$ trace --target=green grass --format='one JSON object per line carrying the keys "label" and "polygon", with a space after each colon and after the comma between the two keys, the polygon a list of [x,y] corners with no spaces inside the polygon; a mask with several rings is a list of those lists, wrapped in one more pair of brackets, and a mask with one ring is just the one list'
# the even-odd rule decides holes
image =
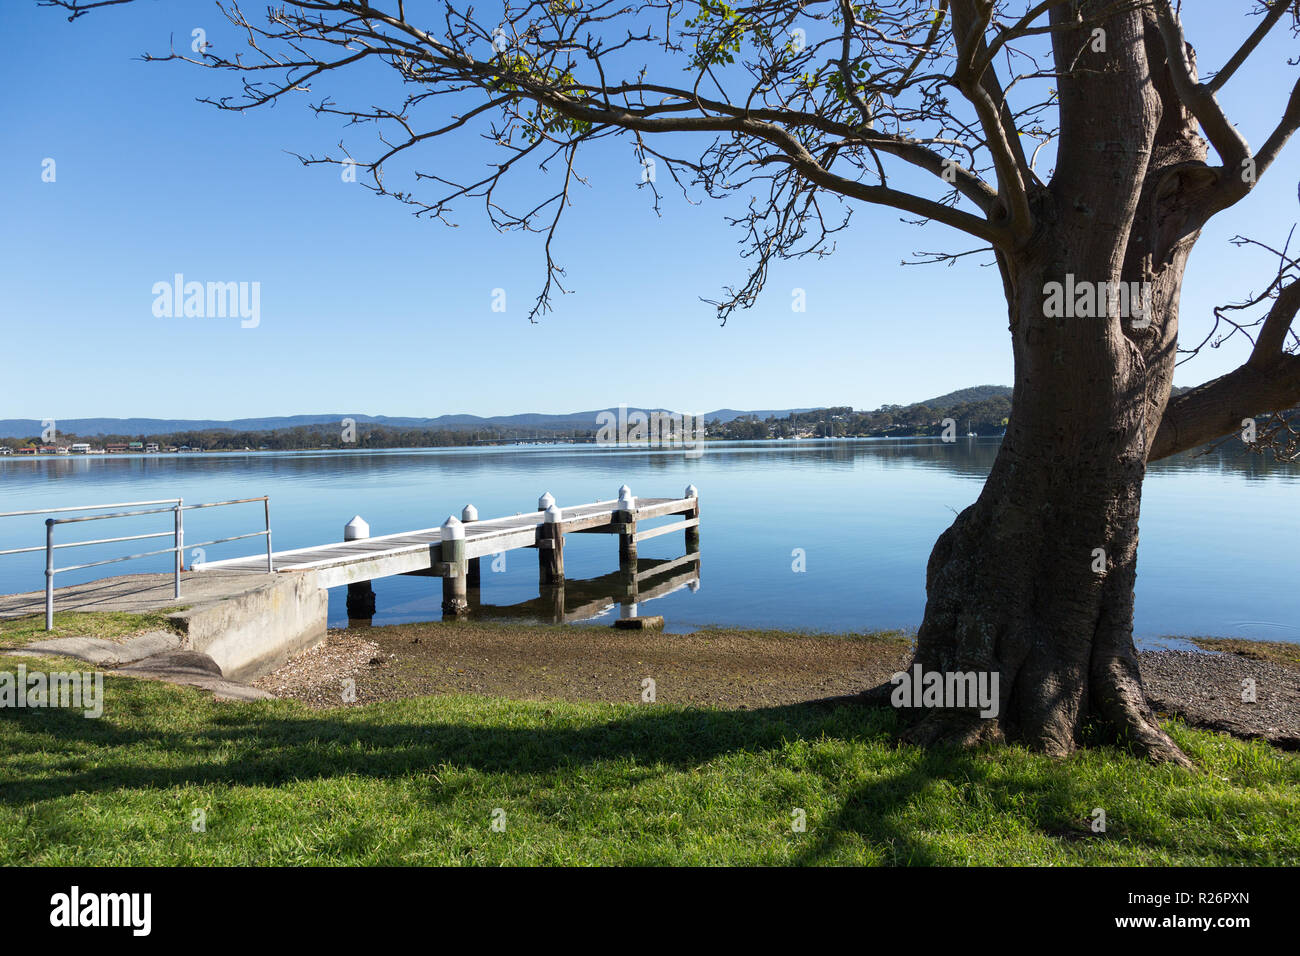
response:
{"label": "green grass", "polygon": [[[1105,747],[1057,761],[1013,747],[928,751],[896,744],[892,712],[805,705],[746,711],[695,710],[668,706],[541,703],[470,697],[435,697],[318,711],[293,702],[220,703],[188,688],[108,676],[104,717],[93,721],[72,710],[0,709],[0,864],[788,864],[1300,864],[1300,756],[1173,724],[1168,729],[1202,770],[1153,766]],[[1092,810],[1106,810],[1106,833],[1091,832]],[[791,831],[794,809],[806,811],[807,832]],[[191,830],[195,809],[206,811],[206,832]],[[503,833],[489,826],[496,807],[506,813]],[[19,660],[0,657],[0,670],[14,671]]]}
{"label": "green grass", "polygon": [[177,629],[167,617],[184,608],[174,607],[146,613],[106,612],[56,612],[54,616],[54,630],[46,631],[44,613],[0,620],[0,647],[20,647],[33,642],[68,637],[87,637],[121,642],[130,637],[150,631]]}

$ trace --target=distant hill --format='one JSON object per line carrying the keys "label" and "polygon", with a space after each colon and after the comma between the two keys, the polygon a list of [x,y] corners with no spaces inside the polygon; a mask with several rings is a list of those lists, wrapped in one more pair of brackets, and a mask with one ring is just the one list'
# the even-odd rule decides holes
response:
{"label": "distant hill", "polygon": [[[264,433],[337,426],[345,419],[352,419],[359,425],[371,425],[396,430],[489,431],[499,434],[503,430],[519,429],[534,433],[595,430],[598,417],[602,412],[618,413],[617,407],[568,413],[526,413],[496,416],[479,416],[468,414],[446,414],[434,417],[400,417],[356,413],[310,414],[228,420],[139,418],[69,418],[56,421],[59,434],[89,438],[97,436],[150,436],[192,434],[201,432]],[[1012,393],[1011,386],[978,385],[906,405],[884,405],[875,412],[919,409],[950,410],[965,416],[982,403],[997,402],[999,409]],[[725,425],[742,420],[763,421],[808,415],[828,408],[814,407],[748,410],[725,408],[703,413],[703,421]],[[12,438],[36,437],[43,431],[40,421],[33,419],[0,419],[0,436]],[[838,413],[870,415],[876,413],[854,413],[848,405],[830,409]],[[642,407],[641,411],[669,411]]]}
{"label": "distant hill", "polygon": [[1009,398],[1014,390],[1010,386],[994,385],[981,385],[957,390],[949,393],[912,404],[912,406],[919,406],[923,405],[931,408],[946,407],[984,401],[990,398],[1003,397]]}
{"label": "distant hill", "polygon": [[[408,429],[524,428],[538,431],[583,428],[595,429],[598,415],[603,411],[618,412],[615,408],[560,414],[532,413],[485,417],[463,414],[450,414],[429,418],[374,416],[355,413],[322,414],[228,420],[185,420],[142,418],[70,418],[57,420],[58,433],[89,437],[167,434],[216,430],[235,432],[269,432],[274,430],[337,424],[347,417],[358,423]],[[801,409],[747,411],[722,409],[703,414],[704,420],[729,422],[739,417],[753,415],[764,418],[811,410]],[[42,430],[41,421],[28,419],[0,419],[0,436],[38,436]],[[668,411],[664,409],[641,409],[645,411]]]}
{"label": "distant hill", "polygon": [[780,410],[760,410],[744,411],[732,409],[723,409],[707,413],[702,416],[706,422],[717,420],[723,422],[729,422],[739,418],[754,417],[764,420],[770,417],[778,417],[787,416],[793,413],[798,414],[817,410],[816,406],[805,408],[795,408]]}
{"label": "distant hill", "polygon": [[959,426],[962,432],[982,436],[1000,435],[1005,429],[1011,410],[1010,396],[1013,390],[1008,386],[982,385],[963,389],[909,405],[884,405],[872,411],[860,411],[847,406],[831,406],[799,412],[774,413],[766,417],[742,416],[726,422],[710,423],[709,437],[737,440],[791,439],[831,437],[909,437],[941,434],[945,427]]}
{"label": "distant hill", "polygon": [[[957,390],[946,394],[915,403],[911,406],[946,407],[985,401],[991,398],[1010,398],[1013,392],[1013,387],[1000,385],[981,385]],[[1171,396],[1175,397],[1191,390],[1186,386],[1176,386],[1171,389]]]}
{"label": "distant hill", "polygon": [[[347,417],[359,424],[370,424],[396,429],[454,430],[519,428],[535,431],[595,429],[597,417],[603,411],[617,412],[617,408],[561,414],[533,413],[485,417],[466,414],[448,414],[430,418],[377,416],[354,413],[314,414],[229,420],[192,420],[145,418],[73,418],[57,420],[58,433],[88,437],[157,435],[207,431],[266,432],[303,427],[335,426]],[[978,385],[905,405],[885,405],[875,411],[922,408],[937,409],[958,409],[994,399],[1010,399],[1013,389],[1003,385]],[[726,408],[704,413],[705,422],[730,423],[739,419],[769,420],[818,411],[823,407],[747,410]],[[37,437],[43,431],[40,421],[32,419],[0,419],[0,437]],[[1175,386],[1171,394],[1177,396],[1189,389]],[[668,411],[664,409],[640,409],[646,411]]]}

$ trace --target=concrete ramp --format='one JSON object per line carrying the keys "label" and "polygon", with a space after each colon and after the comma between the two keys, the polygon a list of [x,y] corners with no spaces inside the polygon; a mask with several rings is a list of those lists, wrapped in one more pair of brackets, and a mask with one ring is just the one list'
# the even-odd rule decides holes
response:
{"label": "concrete ramp", "polygon": [[[135,647],[148,634],[120,644],[83,638],[55,639],[28,646],[26,650],[65,654],[105,665],[129,664],[167,650],[179,649],[203,654],[211,658],[226,680],[251,681],[273,670],[297,653],[325,642],[329,593],[321,589],[313,572],[290,575],[233,573],[229,574],[185,574],[181,600],[173,596],[171,574],[128,575],[59,588],[58,603],[59,611],[115,611],[133,613],[156,612],[183,605],[167,617],[181,633],[175,644],[166,643]],[[44,592],[0,596],[0,618],[44,613]]]}
{"label": "concrete ramp", "polygon": [[193,651],[175,650],[156,655],[118,669],[114,673],[144,679],[150,679],[194,687],[211,692],[217,699],[234,700],[253,700],[272,699],[273,695],[266,691],[224,678],[220,669],[208,655]]}
{"label": "concrete ramp", "polygon": [[206,654],[220,667],[222,676],[230,680],[250,681],[274,670],[295,655],[325,642],[327,627],[328,592],[318,586],[313,571],[295,575],[269,576],[273,579],[214,601],[193,606],[169,616],[183,633],[183,647]]}

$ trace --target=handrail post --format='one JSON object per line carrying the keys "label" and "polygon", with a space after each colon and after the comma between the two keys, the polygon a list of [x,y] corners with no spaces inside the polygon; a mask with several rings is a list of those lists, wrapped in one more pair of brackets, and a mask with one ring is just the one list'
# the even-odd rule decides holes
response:
{"label": "handrail post", "polygon": [[53,631],[54,601],[54,549],[53,545],[55,524],[54,519],[46,519],[47,538],[46,547],[46,631]]}
{"label": "handrail post", "polygon": [[183,499],[178,499],[175,508],[174,546],[175,552],[174,575],[174,597],[178,599],[181,597],[181,587],[180,578],[183,562],[184,535],[183,530]]}
{"label": "handrail post", "polygon": [[273,573],[272,540],[269,517],[269,496],[264,496],[264,503],[265,524],[266,538],[267,560],[267,573]]}

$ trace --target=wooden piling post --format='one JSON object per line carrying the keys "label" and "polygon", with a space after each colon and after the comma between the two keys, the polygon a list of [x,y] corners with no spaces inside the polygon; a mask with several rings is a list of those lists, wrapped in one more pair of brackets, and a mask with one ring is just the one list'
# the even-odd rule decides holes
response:
{"label": "wooden piling post", "polygon": [[626,483],[619,487],[619,495],[615,513],[615,520],[619,525],[620,544],[619,561],[623,592],[620,603],[619,619],[636,618],[638,610],[637,548],[635,537],[636,529],[635,515],[636,511],[635,499]]}
{"label": "wooden piling post", "polygon": [[[368,581],[348,583],[346,606],[349,623],[356,622],[367,624],[374,618],[376,603],[372,582]],[[362,540],[370,537],[370,526],[357,514],[344,527],[344,541]]]}
{"label": "wooden piling post", "polygon": [[636,577],[634,564],[632,570],[624,573],[620,598],[620,604],[619,619],[625,619],[638,617],[639,586]]}
{"label": "wooden piling post", "polygon": [[559,584],[564,581],[563,534],[561,523],[562,510],[553,503],[545,509],[543,523],[538,526],[537,539],[539,562],[539,585],[545,587]]}
{"label": "wooden piling post", "polygon": [[[685,545],[687,553],[697,553],[700,549],[700,543],[699,524],[685,529]],[[684,514],[685,519],[699,519],[700,509],[698,489],[691,483],[685,490],[685,497],[693,500],[694,508]]]}
{"label": "wooden piling post", "polygon": [[[481,581],[481,575],[480,558],[476,557],[468,559],[467,580],[467,587],[471,590],[479,590]],[[467,525],[478,521],[478,512],[474,505],[468,503],[463,509],[461,519],[462,524]]]}
{"label": "wooden piling post", "polygon": [[619,558],[620,570],[625,571],[630,570],[635,574],[637,561],[636,526],[636,504],[628,486],[625,484],[619,488],[619,498],[615,510],[614,521],[619,527]]}
{"label": "wooden piling post", "polygon": [[541,602],[548,620],[552,623],[560,624],[565,623],[565,586],[563,580],[559,584],[549,585],[544,585],[539,588]]}
{"label": "wooden piling post", "polygon": [[468,611],[468,571],[466,557],[466,545],[464,524],[454,516],[449,516],[441,527],[440,553],[443,566],[443,594],[442,609],[444,616],[456,616]]}

